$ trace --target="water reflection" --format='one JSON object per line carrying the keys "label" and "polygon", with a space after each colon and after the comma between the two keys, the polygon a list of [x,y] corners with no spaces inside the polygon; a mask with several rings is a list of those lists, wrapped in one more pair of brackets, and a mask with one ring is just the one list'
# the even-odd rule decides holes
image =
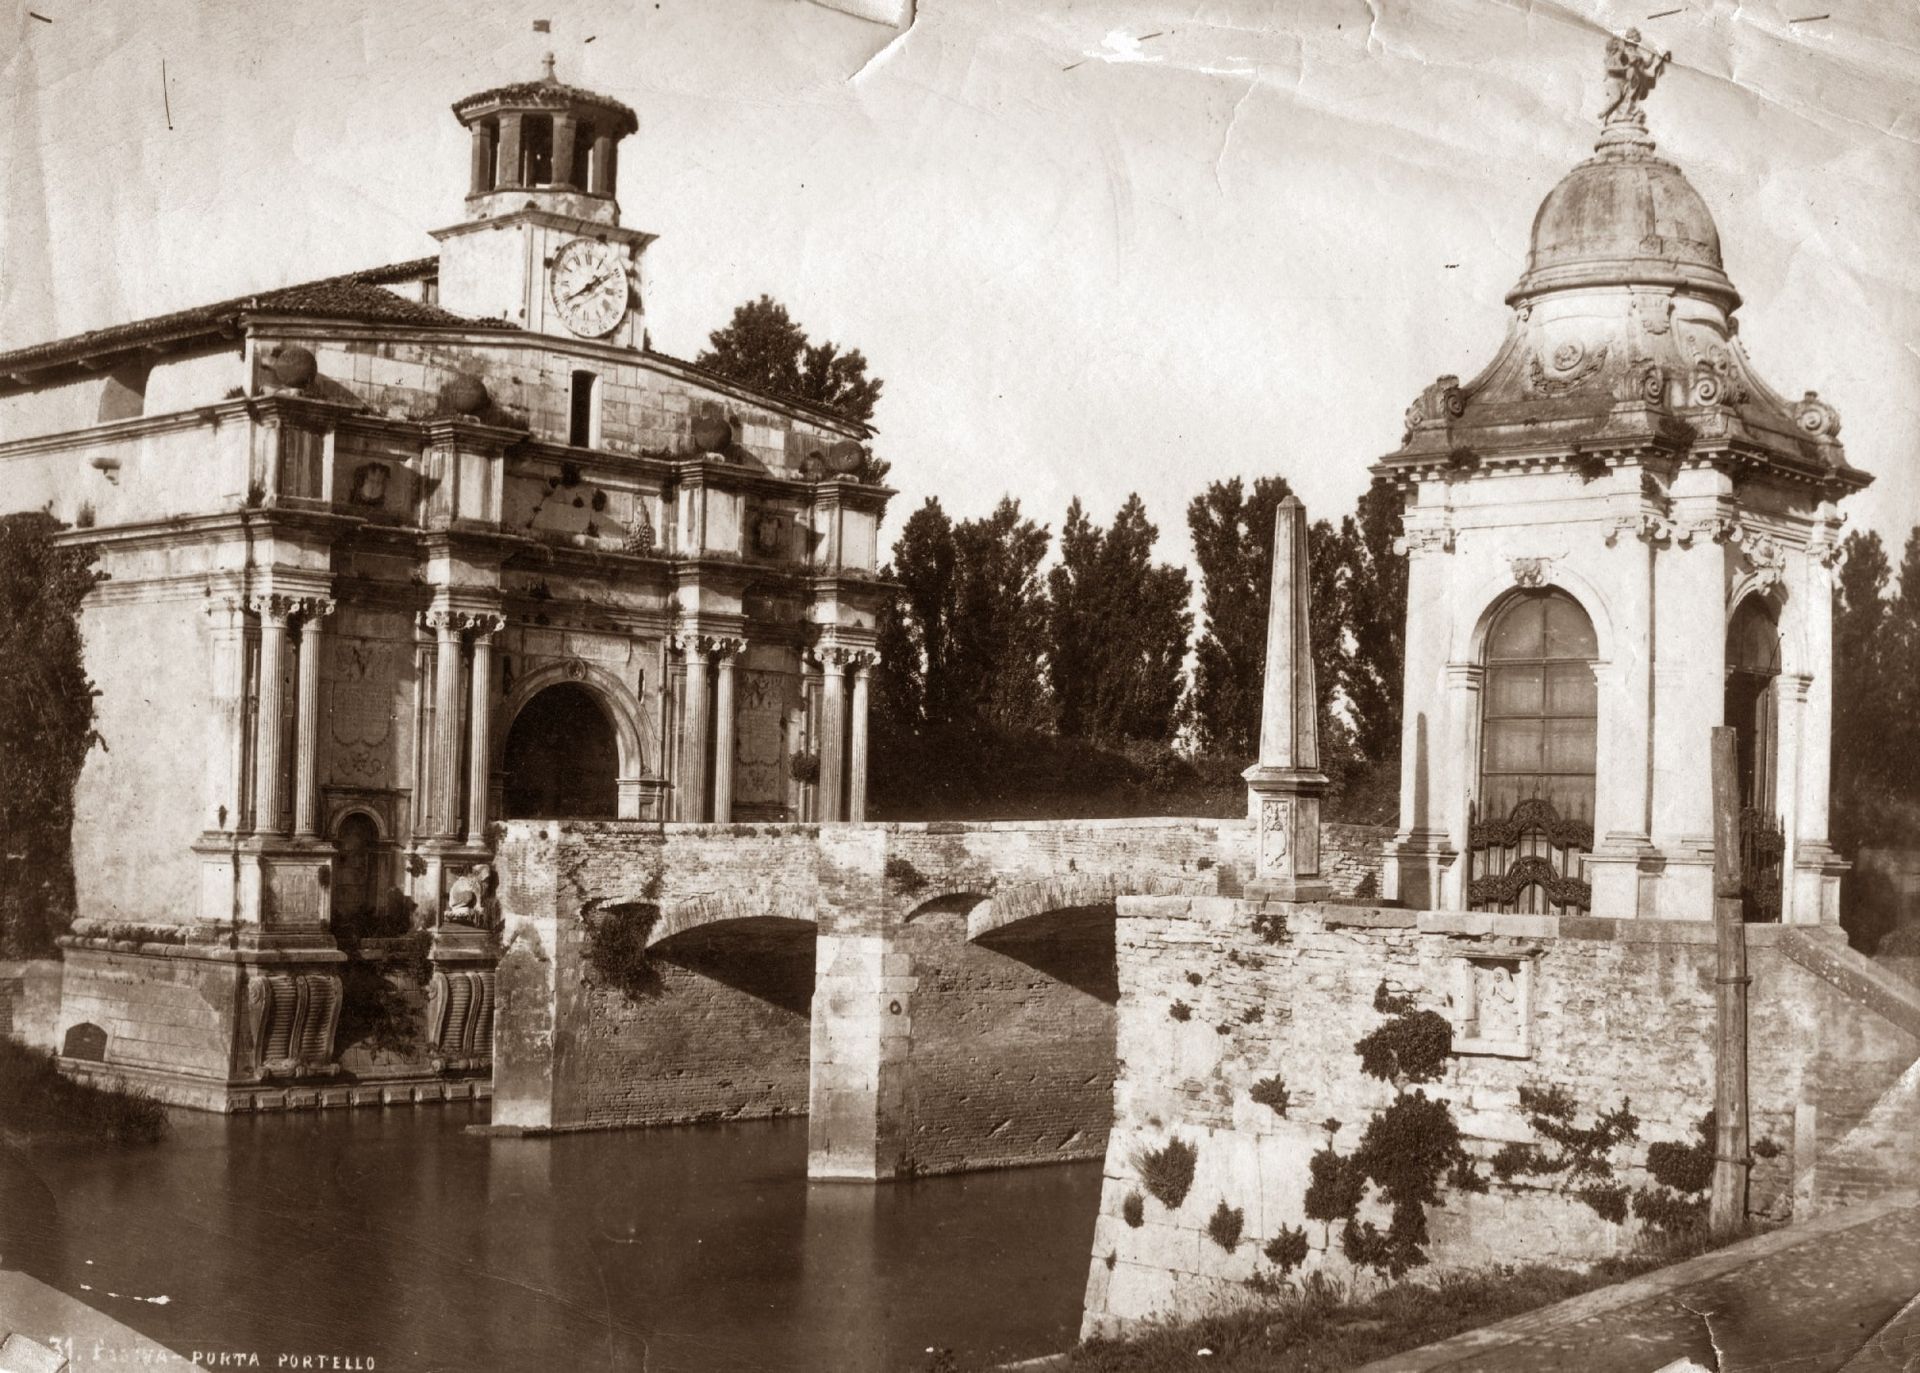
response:
{"label": "water reflection", "polygon": [[376,1360],[378,1369],[521,1369],[564,1357],[567,1368],[892,1370],[922,1366],[928,1345],[1021,1358],[1064,1347],[1076,1331],[1101,1176],[1094,1163],[867,1187],[805,1181],[805,1121],[569,1135],[547,1140],[489,1140],[462,1132],[485,1108],[441,1107],[246,1119],[177,1115],[173,1140],[155,1150],[0,1158],[0,1263],[26,1269],[180,1351],[313,1354]]}

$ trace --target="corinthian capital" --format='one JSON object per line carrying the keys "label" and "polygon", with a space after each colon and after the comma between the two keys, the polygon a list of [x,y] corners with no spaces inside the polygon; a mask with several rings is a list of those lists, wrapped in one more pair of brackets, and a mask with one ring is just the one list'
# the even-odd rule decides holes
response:
{"label": "corinthian capital", "polygon": [[246,598],[246,609],[271,623],[284,624],[296,618],[306,621],[312,621],[331,613],[336,604],[329,596],[304,596],[282,593],[253,593]]}

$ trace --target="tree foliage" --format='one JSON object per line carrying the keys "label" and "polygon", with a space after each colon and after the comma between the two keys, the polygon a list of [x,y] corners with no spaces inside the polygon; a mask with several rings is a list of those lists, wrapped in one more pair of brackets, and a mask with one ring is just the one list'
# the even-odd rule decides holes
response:
{"label": "tree foliage", "polygon": [[954,522],[932,497],[905,524],[887,574],[896,584],[896,595],[881,624],[881,706],[893,727],[907,729],[981,726],[1042,727],[1052,723],[1049,703],[1040,681],[1046,629],[1046,605],[1038,568],[1050,542],[1047,529],[1021,517],[1018,502],[1005,498],[987,518]]}
{"label": "tree foliage", "polygon": [[1187,608],[1192,587],[1184,569],[1151,561],[1158,530],[1147,520],[1143,501],[1131,494],[1105,532],[1094,527],[1077,499],[1070,505],[1061,534],[1060,561],[1049,573],[1048,670],[1061,733],[1103,742],[1133,739],[1171,740],[1183,684],[1182,665],[1193,620]]}
{"label": "tree foliage", "polygon": [[91,549],[58,546],[54,537],[62,526],[49,515],[35,512],[0,517],[0,958],[50,955],[54,938],[70,924],[74,909],[71,831],[74,791],[85,757],[100,737],[93,728],[95,691],[85,672],[78,613],[82,599],[98,580]]}
{"label": "tree foliage", "polygon": [[844,350],[831,341],[814,342],[781,304],[764,294],[735,308],[730,324],[709,334],[710,347],[696,358],[696,364],[748,386],[822,406],[856,422],[870,420],[884,383],[867,375],[867,361],[859,349]]}
{"label": "tree foliage", "polygon": [[[1275,515],[1291,488],[1283,476],[1257,478],[1249,492],[1238,477],[1212,483],[1188,505],[1188,523],[1202,580],[1202,630],[1198,644],[1189,712],[1196,742],[1205,750],[1250,761],[1258,747]],[[1341,534],[1328,520],[1314,522],[1308,536],[1312,607],[1311,638],[1320,711],[1323,763],[1343,753],[1347,727],[1330,707],[1348,675],[1349,646],[1343,630],[1346,614],[1346,552]]]}

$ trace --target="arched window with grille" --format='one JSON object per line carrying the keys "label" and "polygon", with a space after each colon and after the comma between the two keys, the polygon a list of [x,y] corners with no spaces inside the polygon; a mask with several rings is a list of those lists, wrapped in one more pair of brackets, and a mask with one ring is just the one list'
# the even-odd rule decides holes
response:
{"label": "arched window with grille", "polygon": [[1589,908],[1591,895],[1584,878],[1583,854],[1592,848],[1596,784],[1597,731],[1596,638],[1590,618],[1572,597],[1554,587],[1514,593],[1496,612],[1486,637],[1478,784],[1471,809],[1467,904],[1476,909],[1541,913]]}

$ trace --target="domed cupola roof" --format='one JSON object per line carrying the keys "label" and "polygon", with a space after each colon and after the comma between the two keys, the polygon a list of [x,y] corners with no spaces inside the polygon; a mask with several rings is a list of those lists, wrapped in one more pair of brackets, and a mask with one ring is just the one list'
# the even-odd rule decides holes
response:
{"label": "domed cupola roof", "polygon": [[1723,268],[1718,231],[1703,199],[1676,166],[1654,155],[1654,144],[1637,125],[1622,122],[1606,129],[1592,157],[1573,168],[1546,197],[1535,216],[1527,270],[1506,299],[1512,304],[1551,291],[1577,287],[1631,285],[1668,286],[1709,296],[1732,310],[1740,299]]}
{"label": "domed cupola roof", "polygon": [[1835,410],[1811,391],[1791,402],[1759,378],[1737,335],[1738,295],[1723,267],[1718,230],[1701,197],[1678,168],[1657,156],[1640,106],[1667,60],[1630,30],[1607,46],[1608,97],[1594,154],[1571,170],[1548,194],[1535,215],[1528,266],[1506,301],[1514,308],[1505,341],[1490,365],[1468,382],[1447,374],[1425,389],[1407,412],[1403,445],[1375,471],[1454,473],[1508,464],[1597,463],[1605,453],[1646,449],[1714,456],[1716,461],[1751,464],[1838,494],[1870,480],[1846,461]]}

